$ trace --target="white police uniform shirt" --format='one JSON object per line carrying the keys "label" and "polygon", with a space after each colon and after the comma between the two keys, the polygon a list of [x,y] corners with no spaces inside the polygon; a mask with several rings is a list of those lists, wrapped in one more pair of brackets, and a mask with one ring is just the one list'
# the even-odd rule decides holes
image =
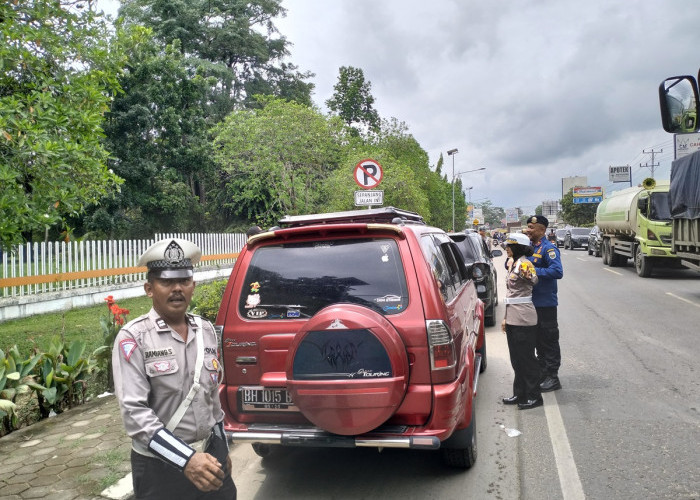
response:
{"label": "white police uniform shirt", "polygon": [[[188,334],[186,342],[159,317],[155,310],[151,309],[149,313],[130,322],[121,329],[115,340],[112,356],[115,389],[126,431],[132,439],[132,447],[136,452],[146,455],[156,455],[182,470],[195,451],[187,445],[208,438],[215,424],[223,422],[224,415],[219,398],[218,388],[222,373],[217,356],[217,342],[213,327],[209,321],[202,320],[204,352],[204,361],[200,376],[201,387],[179,423],[172,433],[164,428],[188,393],[193,383],[197,352],[195,317],[188,314]],[[224,428],[220,425],[216,428],[222,433]]]}
{"label": "white police uniform shirt", "polygon": [[[506,324],[517,326],[532,326],[537,324],[537,313],[531,299],[533,287],[538,281],[534,266],[526,257],[522,256],[510,266],[506,279],[507,299],[521,299],[524,301],[519,303],[506,304],[506,312],[505,316]],[[530,300],[526,300],[529,296]]]}

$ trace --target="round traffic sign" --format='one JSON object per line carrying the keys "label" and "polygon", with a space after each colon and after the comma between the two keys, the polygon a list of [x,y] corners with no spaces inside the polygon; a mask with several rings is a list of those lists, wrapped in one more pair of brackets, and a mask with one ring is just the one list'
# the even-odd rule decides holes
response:
{"label": "round traffic sign", "polygon": [[354,178],[359,187],[363,189],[372,189],[379,185],[383,176],[383,170],[380,164],[376,160],[370,159],[364,159],[357,163],[354,170]]}

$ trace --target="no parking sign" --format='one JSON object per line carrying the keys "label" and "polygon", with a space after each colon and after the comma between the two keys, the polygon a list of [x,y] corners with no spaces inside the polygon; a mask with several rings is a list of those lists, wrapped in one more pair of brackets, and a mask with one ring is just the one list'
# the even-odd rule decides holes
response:
{"label": "no parking sign", "polygon": [[372,189],[379,185],[383,176],[383,170],[380,164],[376,160],[370,159],[364,159],[357,163],[354,170],[354,178],[356,183],[363,189]]}

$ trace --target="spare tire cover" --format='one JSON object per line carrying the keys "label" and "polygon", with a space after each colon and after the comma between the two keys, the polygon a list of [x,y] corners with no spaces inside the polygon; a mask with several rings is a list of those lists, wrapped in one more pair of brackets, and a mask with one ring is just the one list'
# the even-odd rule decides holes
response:
{"label": "spare tire cover", "polygon": [[396,410],[404,398],[408,383],[408,361],[405,346],[393,325],[380,314],[368,308],[352,304],[336,304],[320,310],[296,335],[290,347],[286,363],[287,387],[295,404],[306,418],[320,428],[336,434],[353,435],[365,433],[384,423]]}

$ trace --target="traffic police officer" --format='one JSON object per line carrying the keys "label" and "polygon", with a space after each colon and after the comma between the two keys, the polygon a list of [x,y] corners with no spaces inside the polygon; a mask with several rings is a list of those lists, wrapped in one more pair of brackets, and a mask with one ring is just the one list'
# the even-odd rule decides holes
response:
{"label": "traffic police officer", "polygon": [[542,392],[554,391],[562,387],[557,373],[561,364],[561,355],[559,341],[559,332],[557,316],[558,294],[557,280],[563,278],[563,269],[558,248],[544,237],[548,226],[548,219],[540,214],[528,218],[526,233],[530,238],[533,249],[533,254],[530,258],[535,267],[539,282],[533,288],[532,300],[537,312],[537,358],[542,370],[542,380],[540,387]]}
{"label": "traffic police officer", "polygon": [[131,461],[134,491],[136,499],[210,498],[231,500],[236,498],[236,488],[231,477],[231,465],[223,424],[224,415],[220,403],[218,389],[222,373],[217,356],[217,339],[211,323],[187,312],[194,290],[193,267],[201,257],[201,250],[191,242],[179,238],[158,241],[145,251],[137,265],[148,267],[145,292],[153,300],[150,312],[130,322],[120,330],[113,347],[113,367],[115,388],[126,432],[132,439]]}
{"label": "traffic police officer", "polygon": [[519,409],[531,409],[542,405],[543,401],[539,387],[540,379],[540,369],[535,354],[537,334],[536,328],[537,320],[537,313],[532,301],[532,290],[538,279],[534,266],[527,257],[532,255],[533,251],[528,237],[521,233],[511,233],[506,240],[506,253],[513,260],[508,269],[506,280],[507,296],[504,300],[506,310],[501,329],[506,333],[511,362],[514,372],[513,395],[502,399],[505,405],[517,404]]}

